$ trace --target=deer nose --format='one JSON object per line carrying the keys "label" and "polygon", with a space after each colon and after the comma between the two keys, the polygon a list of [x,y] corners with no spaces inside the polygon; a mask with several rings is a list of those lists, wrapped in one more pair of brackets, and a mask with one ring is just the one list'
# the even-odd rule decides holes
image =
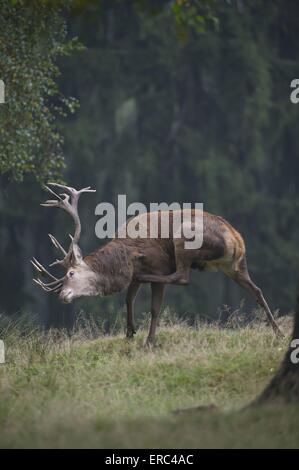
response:
{"label": "deer nose", "polygon": [[60,300],[64,303],[69,303],[71,302],[73,298],[73,294],[72,290],[68,289],[66,290],[62,290],[59,296]]}

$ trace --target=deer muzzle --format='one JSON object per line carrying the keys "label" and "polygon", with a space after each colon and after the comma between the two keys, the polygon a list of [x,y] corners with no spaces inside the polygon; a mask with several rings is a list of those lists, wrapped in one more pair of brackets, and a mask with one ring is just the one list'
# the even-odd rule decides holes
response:
{"label": "deer muzzle", "polygon": [[70,289],[65,289],[60,292],[59,297],[60,301],[62,301],[64,303],[71,303],[73,299],[73,291]]}

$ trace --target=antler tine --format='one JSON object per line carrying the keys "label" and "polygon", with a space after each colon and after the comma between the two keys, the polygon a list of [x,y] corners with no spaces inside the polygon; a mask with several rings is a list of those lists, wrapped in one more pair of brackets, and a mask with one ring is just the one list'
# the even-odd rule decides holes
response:
{"label": "antler tine", "polygon": [[48,285],[44,283],[39,279],[37,279],[33,278],[33,281],[40,286],[44,290],[47,292],[57,292],[61,290],[62,282],[52,287],[48,287]]}
{"label": "antler tine", "polygon": [[52,182],[48,182],[48,186],[49,185],[65,190],[71,194],[72,192],[76,192],[75,188],[58,183]]}
{"label": "antler tine", "polygon": [[69,201],[70,200],[70,196],[67,194],[63,194],[60,196],[64,196],[66,197],[62,198],[61,197],[57,195],[57,197],[59,197],[59,200],[48,200],[43,203],[39,204],[42,206],[47,207],[56,207],[61,208],[65,210],[72,215],[72,212],[73,208]]}
{"label": "antler tine", "polygon": [[63,279],[64,278],[57,280],[59,281],[55,281],[48,283],[46,283],[42,281],[38,278],[37,279],[41,285],[42,283],[44,287],[51,288],[55,288],[59,286],[60,285],[62,285]]}
{"label": "antler tine", "polygon": [[55,248],[59,249],[63,254],[65,257],[67,254],[67,253],[60,243],[58,241],[52,234],[48,234],[49,237]]}
{"label": "antler tine", "polygon": [[96,191],[95,189],[91,189],[91,187],[89,186],[85,188],[83,188],[77,192],[80,192],[78,193],[89,192],[96,192]]}
{"label": "antler tine", "polygon": [[30,260],[30,261],[33,266],[38,272],[39,273],[43,273],[43,272],[39,267],[37,264],[35,264],[33,260]]}
{"label": "antler tine", "polygon": [[87,192],[96,192],[96,190],[91,189],[91,187],[90,186],[82,188],[83,189],[77,190],[72,187],[53,182],[49,182],[48,185],[49,185],[62,189],[66,191],[70,194],[76,193]]}
{"label": "antler tine", "polygon": [[56,281],[60,280],[57,278],[48,271],[36,258],[34,258],[31,260],[30,261],[33,266],[38,272],[42,274],[46,274],[49,277],[55,281]]}
{"label": "antler tine", "polygon": [[59,201],[55,200],[49,200],[45,201],[46,202],[40,204],[40,206],[47,207],[60,207],[59,205]]}
{"label": "antler tine", "polygon": [[[60,200],[61,200],[61,197],[50,188],[49,186],[45,185],[44,184],[44,189],[45,189],[50,193],[52,194]],[[48,184],[55,185],[55,183],[54,183],[50,183]]]}
{"label": "antler tine", "polygon": [[47,283],[42,281],[39,279],[45,286],[50,287],[57,285],[63,282],[65,277],[65,276],[62,277],[54,281],[48,282]]}
{"label": "antler tine", "polygon": [[33,281],[38,285],[43,288],[43,290],[47,291],[49,290],[43,287],[45,286],[42,285],[40,280],[38,279],[33,278]]}
{"label": "antler tine", "polygon": [[66,254],[65,258],[61,260],[56,259],[56,260],[49,265],[51,267],[55,266],[60,265],[66,268],[68,267],[68,254]]}

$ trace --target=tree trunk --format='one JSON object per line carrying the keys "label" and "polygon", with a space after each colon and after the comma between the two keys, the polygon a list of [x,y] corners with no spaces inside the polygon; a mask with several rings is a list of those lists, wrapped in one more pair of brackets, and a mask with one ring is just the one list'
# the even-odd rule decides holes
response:
{"label": "tree trunk", "polygon": [[[278,371],[270,382],[263,391],[260,396],[257,397],[251,405],[253,406],[280,402],[283,403],[299,403],[299,325],[299,287],[298,285],[297,304],[294,321],[294,328],[291,342],[283,361]],[[293,342],[296,338],[298,342],[295,346]],[[298,352],[296,354],[296,347]]]}

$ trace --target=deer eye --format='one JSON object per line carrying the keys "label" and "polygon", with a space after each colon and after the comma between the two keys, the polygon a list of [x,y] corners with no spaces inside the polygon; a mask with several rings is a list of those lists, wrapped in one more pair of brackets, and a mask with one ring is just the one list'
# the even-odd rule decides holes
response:
{"label": "deer eye", "polygon": [[75,273],[74,271],[70,271],[69,273],[69,277],[73,277]]}

